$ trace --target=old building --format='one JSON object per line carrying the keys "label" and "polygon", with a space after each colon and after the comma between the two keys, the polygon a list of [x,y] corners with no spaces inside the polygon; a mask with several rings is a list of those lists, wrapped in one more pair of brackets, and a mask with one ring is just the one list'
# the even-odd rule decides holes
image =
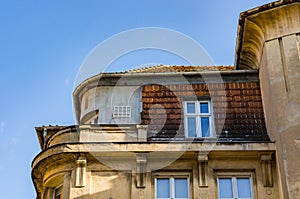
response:
{"label": "old building", "polygon": [[300,115],[299,111],[300,103],[300,21],[300,1],[290,0],[271,3],[240,14],[236,53],[236,62],[234,66],[158,66],[115,73],[103,73],[87,79],[76,88],[73,94],[74,104],[78,125],[70,126],[49,126],[35,127],[42,151],[32,162],[32,177],[37,193],[37,198],[46,199],[62,198],[66,199],[103,198],[111,199],[128,198],[162,199],[171,198],[206,198],[210,199],[221,198],[238,198],[257,199],[272,198],[291,199],[300,197],[300,163],[297,157],[300,146]]}

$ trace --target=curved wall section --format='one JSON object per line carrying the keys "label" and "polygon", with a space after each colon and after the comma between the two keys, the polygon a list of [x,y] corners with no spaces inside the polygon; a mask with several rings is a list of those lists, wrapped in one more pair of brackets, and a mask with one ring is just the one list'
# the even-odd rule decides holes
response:
{"label": "curved wall section", "polygon": [[[81,96],[80,115],[80,120],[84,123],[91,120],[87,119],[81,120],[84,118],[90,113],[97,110],[98,114],[96,118],[95,115],[90,115],[92,120],[93,116],[96,121],[90,123],[107,124],[138,124],[140,121],[140,109],[141,105],[140,87],[136,86],[102,86],[98,87],[95,87],[88,90]],[[126,115],[122,115],[118,117],[114,114],[115,107],[128,107],[128,111],[130,108],[130,113]]]}
{"label": "curved wall section", "polygon": [[295,35],[300,32],[300,6],[299,2],[294,2],[267,10],[263,12],[257,12],[255,9],[251,15],[251,11],[242,13],[240,17],[239,35],[237,39],[236,60],[236,68],[241,69],[256,69],[260,66],[263,54],[268,52],[263,52],[263,48],[267,42],[291,35]]}

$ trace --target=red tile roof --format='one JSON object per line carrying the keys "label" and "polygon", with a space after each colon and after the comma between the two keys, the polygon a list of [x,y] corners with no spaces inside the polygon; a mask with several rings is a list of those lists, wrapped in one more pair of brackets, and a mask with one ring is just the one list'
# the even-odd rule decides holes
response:
{"label": "red tile roof", "polygon": [[184,98],[195,97],[205,97],[209,96],[213,104],[214,129],[219,141],[259,141],[266,142],[270,141],[268,136],[265,124],[264,115],[259,82],[248,81],[246,82],[236,82],[222,83],[204,84],[206,83],[192,84],[146,85],[143,86],[142,95],[142,100],[143,110],[141,114],[141,124],[148,125],[148,136],[150,140],[158,140],[162,138],[184,138],[184,119],[183,102]]}
{"label": "red tile roof", "polygon": [[219,71],[234,70],[234,66],[173,66],[163,65],[159,65],[157,66],[148,67],[142,68],[134,69],[126,71],[125,73],[155,73],[174,72],[192,72],[211,71]]}

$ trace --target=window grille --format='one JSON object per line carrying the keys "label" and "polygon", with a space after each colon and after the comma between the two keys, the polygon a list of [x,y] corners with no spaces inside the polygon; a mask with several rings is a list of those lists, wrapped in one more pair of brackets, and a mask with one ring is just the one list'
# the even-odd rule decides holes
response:
{"label": "window grille", "polygon": [[113,111],[113,118],[130,118],[131,116],[131,106],[114,106]]}

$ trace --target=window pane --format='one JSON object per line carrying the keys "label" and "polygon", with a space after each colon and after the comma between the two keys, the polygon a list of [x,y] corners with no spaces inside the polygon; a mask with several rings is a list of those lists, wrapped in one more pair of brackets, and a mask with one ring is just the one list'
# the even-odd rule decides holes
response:
{"label": "window pane", "polygon": [[209,117],[201,117],[201,129],[202,137],[209,137],[210,135],[210,128],[209,128],[210,126],[209,121]]}
{"label": "window pane", "polygon": [[60,188],[55,189],[55,194],[53,195],[55,195],[54,199],[61,199],[62,197],[62,186],[58,187]]}
{"label": "window pane", "polygon": [[60,195],[55,195],[55,199],[62,199],[62,194],[58,194]]}
{"label": "window pane", "polygon": [[231,178],[220,178],[219,181],[219,186],[220,198],[233,198],[232,183],[232,182]]}
{"label": "window pane", "polygon": [[251,198],[251,190],[250,179],[248,178],[237,178],[237,183],[238,193],[238,197],[241,198]]}
{"label": "window pane", "polygon": [[175,198],[188,198],[188,182],[187,178],[175,178]]}
{"label": "window pane", "polygon": [[157,180],[157,198],[169,198],[170,196],[170,180],[167,178],[160,178],[158,179]]}
{"label": "window pane", "polygon": [[201,102],[200,105],[200,113],[209,113],[209,109],[208,102]]}
{"label": "window pane", "polygon": [[188,137],[196,137],[196,118],[190,118],[192,117],[188,118],[187,117],[188,123]]}
{"label": "window pane", "polygon": [[195,103],[187,103],[187,113],[195,113]]}

